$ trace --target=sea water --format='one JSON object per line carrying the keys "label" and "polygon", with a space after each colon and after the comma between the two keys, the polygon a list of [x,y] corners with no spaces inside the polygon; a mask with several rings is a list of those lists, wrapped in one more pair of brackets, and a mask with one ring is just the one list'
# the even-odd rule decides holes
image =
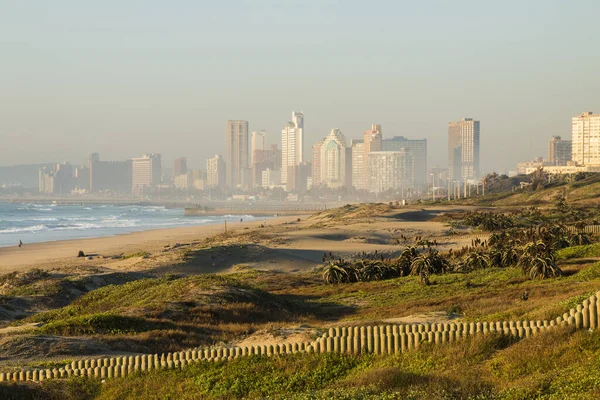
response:
{"label": "sea water", "polygon": [[239,222],[241,217],[245,221],[252,221],[257,219],[250,215],[242,216],[184,216],[184,209],[168,209],[164,207],[150,206],[96,205],[68,205],[25,203],[0,203],[0,246],[10,246],[17,245],[18,241],[22,240],[24,244],[30,243],[85,238],[99,237],[155,229],[216,224],[222,224],[224,220],[231,222]]}

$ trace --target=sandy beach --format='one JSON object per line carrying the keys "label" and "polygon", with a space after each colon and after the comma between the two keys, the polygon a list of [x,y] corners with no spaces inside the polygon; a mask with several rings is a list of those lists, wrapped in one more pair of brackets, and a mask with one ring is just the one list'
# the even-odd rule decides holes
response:
{"label": "sandy beach", "polygon": [[[208,237],[225,232],[224,224],[187,227],[160,229],[129,233],[106,237],[71,240],[54,241],[29,244],[25,243],[20,249],[18,246],[0,247],[0,274],[20,270],[32,268],[55,268],[75,265],[86,261],[76,257],[80,249],[85,253],[108,257],[122,254],[127,255],[140,252],[154,253],[163,249],[167,246],[173,246],[177,243],[188,243],[197,242]],[[258,227],[265,222],[261,221],[228,223],[227,228],[228,232],[237,232],[246,228],[251,229]],[[294,216],[271,218],[267,222],[267,226],[277,225],[298,219]],[[104,263],[108,263],[107,259],[103,259]]]}
{"label": "sandy beach", "polygon": [[[227,228],[230,238],[220,238],[209,245],[214,246],[236,244],[247,244],[252,246],[243,250],[231,248],[224,254],[217,256],[196,251],[193,261],[186,262],[187,268],[180,266],[178,249],[202,247],[206,240],[225,232],[225,225],[208,225],[143,231],[107,237],[26,244],[20,248],[16,246],[0,248],[0,274],[34,268],[61,270],[67,268],[92,266],[120,270],[162,271],[177,264],[177,272],[189,273],[210,272],[223,272],[238,264],[264,269],[305,270],[320,265],[324,253],[331,252],[341,255],[375,251],[393,253],[412,243],[413,236],[440,237],[440,249],[462,246],[446,238],[447,244],[442,240],[448,227],[444,224],[430,220],[444,209],[402,208],[376,217],[343,219],[330,218],[325,215],[277,217],[266,221],[260,221],[228,223]],[[78,258],[77,254],[81,250],[92,258]],[[142,252],[147,255],[143,258],[130,256]],[[409,238],[411,242],[401,241],[401,237]]]}

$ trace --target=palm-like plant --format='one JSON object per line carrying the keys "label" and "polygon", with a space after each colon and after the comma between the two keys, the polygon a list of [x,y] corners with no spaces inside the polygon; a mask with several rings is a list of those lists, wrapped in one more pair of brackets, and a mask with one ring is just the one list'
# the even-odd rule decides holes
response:
{"label": "palm-like plant", "polygon": [[337,284],[347,282],[349,277],[346,269],[341,262],[337,262],[332,260],[324,267],[323,277],[324,281],[329,284]]}
{"label": "palm-like plant", "polygon": [[430,248],[427,252],[419,255],[411,261],[411,274],[419,276],[421,283],[425,285],[430,285],[429,276],[434,273],[442,273],[448,271],[451,267],[450,263],[437,251]]}
{"label": "palm-like plant", "polygon": [[561,276],[563,271],[559,268],[551,257],[540,257],[536,256],[534,257],[528,257],[527,263],[526,263],[524,271],[531,279],[545,279],[545,278]]}
{"label": "palm-like plant", "polygon": [[477,251],[471,251],[466,257],[464,261],[465,267],[469,270],[485,269],[491,266],[491,261],[489,256],[483,252]]}
{"label": "palm-like plant", "polygon": [[570,240],[570,244],[575,246],[576,245],[585,245],[593,243],[591,237],[588,233],[580,231],[571,235]]}

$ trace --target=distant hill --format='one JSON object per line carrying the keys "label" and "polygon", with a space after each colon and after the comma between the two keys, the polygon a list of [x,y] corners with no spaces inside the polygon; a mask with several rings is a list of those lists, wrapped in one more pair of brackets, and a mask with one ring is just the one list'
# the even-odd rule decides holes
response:
{"label": "distant hill", "polygon": [[40,168],[54,165],[54,163],[46,163],[44,164],[34,164],[0,167],[0,186],[7,184],[19,184],[29,188],[38,188],[38,172]]}

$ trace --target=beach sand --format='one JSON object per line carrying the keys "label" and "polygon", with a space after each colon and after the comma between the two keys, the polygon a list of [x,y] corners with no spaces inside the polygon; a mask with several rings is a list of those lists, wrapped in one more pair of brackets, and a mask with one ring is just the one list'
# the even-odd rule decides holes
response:
{"label": "beach sand", "polygon": [[[18,246],[0,247],[0,274],[15,271],[19,271],[31,268],[55,268],[80,264],[85,261],[77,257],[80,250],[87,254],[109,257],[122,254],[126,256],[132,254],[140,252],[154,253],[162,250],[168,245],[173,246],[177,243],[192,243],[224,232],[224,224],[209,225],[151,230],[98,238],[55,241],[29,244],[25,243],[20,249]],[[246,228],[251,229],[258,228],[265,221],[227,223],[228,232],[238,232]],[[267,226],[276,225],[290,221],[295,221],[298,217],[278,217],[267,220]],[[103,259],[105,264],[110,262]]]}
{"label": "beach sand", "polygon": [[[240,264],[255,268],[288,271],[306,270],[322,264],[323,253],[331,252],[338,256],[346,256],[361,252],[374,252],[396,253],[412,243],[415,236],[440,239],[440,250],[456,249],[469,243],[471,239],[455,240],[446,236],[448,225],[430,220],[445,209],[400,208],[374,217],[341,219],[324,217],[320,215],[279,217],[267,220],[264,228],[259,227],[266,221],[228,223],[228,231],[233,240],[221,237],[207,244],[205,241],[224,232],[224,225],[208,225],[144,231],[107,237],[26,244],[20,248],[16,246],[0,248],[0,274],[36,268],[60,270],[78,267],[101,267],[116,271],[138,271],[162,273],[201,273],[224,272]],[[180,247],[194,249],[193,258],[182,265],[179,253],[173,248],[176,244]],[[229,245],[228,249],[221,253],[212,250],[203,252],[197,248]],[[80,249],[87,255],[92,255],[92,259],[76,257]],[[147,257],[126,257],[143,252]],[[231,245],[248,244],[242,248]],[[403,236],[409,240],[399,240]]]}

